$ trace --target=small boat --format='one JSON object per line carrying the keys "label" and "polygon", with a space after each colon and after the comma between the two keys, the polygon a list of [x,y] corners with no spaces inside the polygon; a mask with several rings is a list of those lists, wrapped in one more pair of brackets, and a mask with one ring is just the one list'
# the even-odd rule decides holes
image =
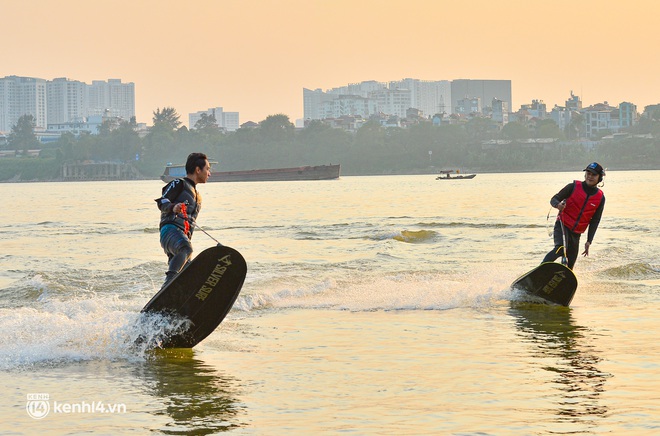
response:
{"label": "small boat", "polygon": [[[340,178],[340,164],[331,165],[309,166],[286,168],[262,169],[219,172],[214,172],[212,168],[208,182],[225,182],[248,181],[288,181],[311,180],[328,180]],[[165,168],[163,175],[160,178],[166,183],[172,180],[186,176],[185,165],[181,164],[174,165],[168,164]]]}
{"label": "small boat", "polygon": [[[436,176],[436,180],[447,180],[468,179],[472,179],[477,176],[475,175],[477,174],[468,174],[464,175],[459,173],[459,171],[450,170],[448,171],[440,171],[441,175],[437,177]],[[458,173],[456,175],[452,175],[453,171],[454,172]]]}

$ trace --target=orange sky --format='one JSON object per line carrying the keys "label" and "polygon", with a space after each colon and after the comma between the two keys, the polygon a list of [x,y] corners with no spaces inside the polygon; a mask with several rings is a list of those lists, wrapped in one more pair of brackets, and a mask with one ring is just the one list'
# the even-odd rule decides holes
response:
{"label": "orange sky", "polygon": [[556,103],[562,105],[572,89],[588,105],[607,100],[611,105],[630,100],[642,111],[645,105],[660,103],[660,32],[658,28],[660,0],[504,0],[496,1],[474,0],[194,0],[120,0],[102,1],[78,0],[0,0],[2,48],[0,76],[15,75],[51,79],[61,77],[87,82],[117,78],[136,84],[136,120],[150,124],[154,109],[172,105],[187,125],[188,113],[219,106],[228,111],[240,111],[240,122],[260,121],[270,114],[285,113],[294,121],[303,116],[302,87],[326,89],[367,80],[390,81],[409,77],[426,80],[481,79],[512,79],[513,109],[534,99],[544,100],[550,110]]}

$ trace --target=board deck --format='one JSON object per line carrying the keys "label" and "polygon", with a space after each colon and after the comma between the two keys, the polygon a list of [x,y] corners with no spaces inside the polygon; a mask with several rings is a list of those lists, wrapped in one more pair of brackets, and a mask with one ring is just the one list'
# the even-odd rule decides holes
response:
{"label": "board deck", "polygon": [[160,346],[164,348],[192,348],[212,333],[225,317],[233,305],[240,292],[247,273],[247,265],[242,255],[234,249],[226,246],[218,245],[203,251],[189,264],[166,286],[159,291],[141,310],[146,313],[163,313],[169,315],[184,317],[190,321],[189,327],[184,331],[162,339]]}
{"label": "board deck", "polygon": [[562,264],[554,262],[545,262],[523,275],[513,282],[512,288],[523,290],[529,293],[542,298],[550,302],[565,306],[569,306],[577,288],[578,284],[577,279],[572,270]]}

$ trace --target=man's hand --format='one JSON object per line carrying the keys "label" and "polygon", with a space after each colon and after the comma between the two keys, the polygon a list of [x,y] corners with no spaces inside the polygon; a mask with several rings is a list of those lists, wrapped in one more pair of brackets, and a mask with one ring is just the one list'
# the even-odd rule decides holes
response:
{"label": "man's hand", "polygon": [[585,256],[585,257],[589,255],[589,251],[590,245],[591,243],[587,241],[585,244],[585,249],[582,255]]}
{"label": "man's hand", "polygon": [[564,200],[559,203],[558,202],[557,208],[559,211],[563,211],[563,210],[566,206],[566,201]]}
{"label": "man's hand", "polygon": [[174,214],[178,214],[181,212],[183,203],[178,203],[173,206],[172,211]]}

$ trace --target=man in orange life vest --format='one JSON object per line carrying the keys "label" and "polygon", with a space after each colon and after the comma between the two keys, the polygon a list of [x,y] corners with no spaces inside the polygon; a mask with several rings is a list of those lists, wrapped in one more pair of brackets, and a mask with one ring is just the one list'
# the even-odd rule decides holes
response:
{"label": "man in orange life vest", "polygon": [[544,257],[543,262],[551,262],[563,255],[563,235],[565,233],[567,266],[572,269],[576,261],[579,250],[580,235],[588,228],[587,238],[582,255],[588,256],[590,247],[599,224],[605,204],[605,197],[603,193],[597,186],[603,179],[605,172],[602,166],[595,161],[584,168],[585,180],[581,182],[577,180],[567,185],[550,199],[550,204],[560,211],[554,229],[554,239],[555,247]]}

